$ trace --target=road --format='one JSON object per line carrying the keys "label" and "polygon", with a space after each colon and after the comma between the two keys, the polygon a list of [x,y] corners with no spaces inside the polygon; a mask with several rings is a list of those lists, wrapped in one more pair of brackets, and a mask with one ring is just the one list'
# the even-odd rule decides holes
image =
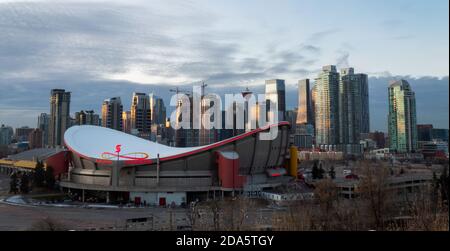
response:
{"label": "road", "polygon": [[[118,227],[122,228],[126,225],[127,219],[154,217],[153,224],[139,224],[141,230],[151,230],[152,227],[158,230],[170,230],[170,222],[172,222],[172,230],[178,225],[187,225],[186,209],[177,209],[171,210],[164,208],[104,208],[100,209],[88,208],[63,208],[39,206],[33,206],[11,205],[0,203],[0,231],[28,230],[36,223],[48,217],[60,223],[69,229],[80,230],[94,229]],[[9,182],[9,177],[4,175],[0,175],[0,197],[8,196]],[[130,229],[136,229],[138,224],[134,224]]]}

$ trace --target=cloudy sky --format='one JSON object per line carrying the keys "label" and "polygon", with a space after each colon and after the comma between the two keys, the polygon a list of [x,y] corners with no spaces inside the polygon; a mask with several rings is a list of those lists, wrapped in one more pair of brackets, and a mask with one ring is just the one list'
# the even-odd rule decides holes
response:
{"label": "cloudy sky", "polygon": [[433,123],[437,127],[448,128],[448,85],[449,53],[448,0],[385,0],[377,1],[355,0],[238,0],[90,1],[0,1],[0,122],[16,127],[24,125],[35,126],[38,113],[49,111],[48,97],[51,88],[64,88],[72,92],[72,113],[82,109],[93,109],[99,112],[102,100],[112,96],[121,96],[127,110],[132,91],[154,92],[168,100],[170,88],[176,86],[190,88],[193,83],[203,80],[209,84],[209,91],[224,93],[237,92],[248,86],[256,91],[261,91],[265,79],[281,78],[286,80],[288,87],[288,107],[296,107],[295,84],[301,78],[314,78],[322,65],[335,64],[339,67],[354,66],[356,71],[370,74],[371,125],[373,130],[387,130],[387,85],[391,79],[406,78],[416,91],[419,123]]}

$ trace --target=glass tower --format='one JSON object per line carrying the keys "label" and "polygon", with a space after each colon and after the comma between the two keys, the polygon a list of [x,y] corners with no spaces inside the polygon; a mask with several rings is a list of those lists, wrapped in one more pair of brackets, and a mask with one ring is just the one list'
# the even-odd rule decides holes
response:
{"label": "glass tower", "polygon": [[340,144],[358,144],[361,138],[361,134],[366,134],[370,132],[369,123],[369,115],[368,78],[366,74],[355,74],[353,68],[341,69],[339,88],[339,119],[340,123],[339,128]]}
{"label": "glass tower", "polygon": [[417,148],[417,138],[416,115],[415,93],[412,90],[408,82],[404,80],[399,80],[391,83],[388,89],[389,97],[389,113],[388,121],[390,145],[390,149],[399,153],[414,152]]}

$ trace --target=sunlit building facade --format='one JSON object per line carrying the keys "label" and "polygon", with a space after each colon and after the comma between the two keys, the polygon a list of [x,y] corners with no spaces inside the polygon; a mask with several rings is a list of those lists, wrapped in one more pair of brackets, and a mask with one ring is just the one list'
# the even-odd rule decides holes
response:
{"label": "sunlit building facade", "polygon": [[415,94],[412,90],[409,83],[404,80],[399,80],[391,83],[388,89],[389,97],[389,113],[388,122],[389,132],[390,150],[402,153],[409,152],[414,152],[417,148],[417,137],[416,114]]}
{"label": "sunlit building facade", "polygon": [[316,83],[315,87],[317,92],[314,105],[315,109],[315,135],[316,145],[335,145],[339,143],[339,74],[333,64],[328,66],[324,66],[316,79]]}
{"label": "sunlit building facade", "polygon": [[50,106],[50,114],[49,133],[48,144],[53,147],[60,146],[64,145],[64,135],[65,131],[69,128],[71,124],[70,117],[70,105],[71,93],[67,92],[63,89],[51,89]]}
{"label": "sunlit building facade", "polygon": [[120,97],[115,97],[104,100],[102,107],[102,126],[105,127],[121,131],[123,130],[123,123],[122,118],[123,106]]}
{"label": "sunlit building facade", "polygon": [[165,124],[166,116],[166,107],[165,107],[163,99],[158,96],[152,93],[149,94],[149,98],[151,113],[151,122],[152,124],[163,125]]}
{"label": "sunlit building facade", "polygon": [[313,124],[314,118],[314,114],[312,105],[310,85],[310,79],[305,79],[298,82],[298,104],[297,115],[295,124],[294,145],[301,149],[309,149],[313,147],[314,128]]}
{"label": "sunlit building facade", "polygon": [[266,100],[269,100],[276,104],[277,104],[277,108],[274,108],[270,107],[269,102],[267,104],[267,114],[269,114],[275,110],[276,109],[278,110],[278,121],[285,121],[286,105],[285,84],[285,80],[275,79],[273,80],[266,80],[265,89]]}
{"label": "sunlit building facade", "polygon": [[123,111],[122,114],[123,132],[128,133],[128,134],[131,133],[131,112],[129,111]]}
{"label": "sunlit building facade", "polygon": [[131,128],[137,130],[141,134],[146,134],[151,132],[151,123],[152,119],[151,116],[151,112],[150,99],[148,95],[144,93],[137,93],[133,93],[131,108]]}

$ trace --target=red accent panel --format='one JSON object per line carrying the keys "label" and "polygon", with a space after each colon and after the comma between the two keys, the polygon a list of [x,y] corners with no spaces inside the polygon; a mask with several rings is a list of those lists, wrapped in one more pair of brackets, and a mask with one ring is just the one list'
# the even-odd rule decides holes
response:
{"label": "red accent panel", "polygon": [[217,157],[219,180],[221,184],[221,187],[226,188],[236,188],[234,189],[242,188],[246,180],[246,176],[239,176],[239,158],[235,159],[229,159],[224,156],[219,152],[217,152]]}
{"label": "red accent panel", "polygon": [[50,166],[53,168],[54,174],[56,176],[61,175],[59,174],[67,173],[68,169],[68,158],[66,158],[66,154],[69,152],[63,151],[60,152],[51,156],[44,160],[47,165],[47,167]]}

